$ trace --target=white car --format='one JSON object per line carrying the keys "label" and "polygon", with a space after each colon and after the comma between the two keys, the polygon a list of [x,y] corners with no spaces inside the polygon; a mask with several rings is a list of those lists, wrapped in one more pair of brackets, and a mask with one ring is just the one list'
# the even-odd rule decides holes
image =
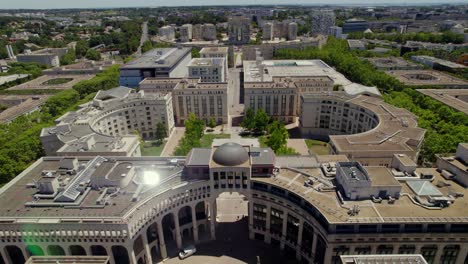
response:
{"label": "white car", "polygon": [[191,245],[183,248],[179,253],[179,257],[180,259],[184,259],[196,253],[196,247],[192,245]]}

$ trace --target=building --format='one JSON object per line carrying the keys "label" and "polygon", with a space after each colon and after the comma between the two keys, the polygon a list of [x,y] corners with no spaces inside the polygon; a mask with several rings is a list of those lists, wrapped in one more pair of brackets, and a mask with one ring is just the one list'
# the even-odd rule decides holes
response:
{"label": "building", "polygon": [[365,50],[366,48],[365,43],[363,41],[355,39],[348,39],[347,41],[349,49],[352,50]]}
{"label": "building", "polygon": [[408,86],[420,87],[429,86],[427,87],[435,86],[443,88],[449,88],[464,89],[468,88],[468,82],[460,78],[455,77],[451,75],[438,71],[430,70],[390,70],[385,72],[394,77],[404,84]]}
{"label": "building", "polygon": [[183,42],[188,42],[193,39],[192,38],[193,26],[190,24],[185,24],[179,28],[180,37],[180,41]]}
{"label": "building", "polygon": [[274,38],[274,24],[270,22],[266,22],[262,27],[262,39],[265,40],[273,40]]}
{"label": "building", "polygon": [[468,143],[459,143],[455,154],[450,155],[442,155],[444,154],[437,155],[437,167],[441,172],[442,175],[447,179],[451,179],[456,181],[464,187],[468,187]]}
{"label": "building", "polygon": [[175,39],[175,28],[172,26],[164,26],[160,28],[159,27],[158,34],[162,40],[163,39],[167,41],[174,41]]}
{"label": "building", "polygon": [[247,108],[251,108],[256,111],[263,108],[267,114],[286,123],[292,123],[298,115],[299,103],[298,97],[302,93],[316,92],[323,91],[333,91],[334,80],[328,76],[326,72],[320,69],[329,69],[329,66],[318,60],[303,61],[283,60],[276,60],[272,61],[268,60],[263,60],[260,56],[256,61],[244,61],[244,67],[243,82],[240,88],[244,90],[244,103]]}
{"label": "building", "polygon": [[8,71],[10,68],[11,67],[7,64],[5,60],[0,60],[0,73],[4,73],[8,72]]}
{"label": "building", "polygon": [[375,264],[383,262],[383,263],[406,264],[428,264],[427,262],[421,254],[391,254],[389,255],[340,255],[342,264],[361,264],[366,263],[371,264]]}
{"label": "building", "polygon": [[371,58],[367,58],[367,59],[376,69],[385,71],[394,70],[416,70],[424,68],[420,65],[411,62],[399,57],[369,57]]}
{"label": "building", "polygon": [[368,29],[369,29],[369,22],[366,21],[361,19],[353,18],[352,19],[346,20],[344,24],[343,25],[343,33],[362,32],[363,32]]}
{"label": "building", "polygon": [[45,70],[43,72],[44,75],[94,75],[116,64],[114,60],[104,60],[102,61],[87,61],[79,62],[74,64],[57,67]]}
{"label": "building", "polygon": [[297,39],[298,29],[298,24],[294,22],[292,22],[288,24],[288,40],[295,40]]}
{"label": "building", "polygon": [[229,44],[234,45],[239,45],[248,44],[250,41],[250,24],[251,22],[249,18],[239,15],[235,15],[237,16],[233,16],[229,17],[228,22],[228,28]]}
{"label": "building", "polygon": [[139,84],[143,79],[151,77],[162,78],[179,78],[186,77],[187,73],[186,67],[191,59],[191,48],[157,48],[145,53],[140,57],[135,59],[128,63],[120,67],[120,73],[119,82],[121,86],[134,87],[138,87]]}
{"label": "building", "polygon": [[36,111],[40,110],[45,103],[47,99],[51,95],[0,95],[0,105],[8,107],[0,112],[0,123],[8,123],[23,115],[27,115]]}
{"label": "building", "polygon": [[328,35],[330,34],[330,30],[329,32],[330,27],[335,26],[335,14],[333,10],[315,10],[310,14],[311,22],[311,34],[315,34]]}
{"label": "building", "polygon": [[92,102],[82,105],[79,110],[67,113],[55,121],[55,126],[42,129],[40,137],[46,155],[55,156],[109,155],[118,156],[140,156],[139,137],[134,134],[136,130],[142,138],[149,139],[155,137],[157,124],[160,122],[164,124],[167,130],[167,134],[171,133],[174,127],[174,116],[172,106],[172,98],[171,94],[162,95],[158,94],[145,94],[126,87],[120,87],[109,90],[98,92]]}
{"label": "building", "polygon": [[228,119],[227,84],[228,83],[206,83],[200,82],[200,78],[183,78],[177,79],[173,78],[163,79],[148,78],[140,83],[140,90],[150,93],[171,93],[173,98],[173,106],[176,125],[182,126],[190,113],[194,113],[199,118],[207,122],[213,117],[218,124],[223,124],[227,123]]}
{"label": "building", "polygon": [[46,48],[48,49],[44,49],[32,52],[27,52],[23,54],[18,54],[16,57],[18,62],[34,62],[45,65],[51,67],[56,67],[60,66],[60,57],[64,55],[68,52],[68,48]]}
{"label": "building", "polygon": [[303,137],[317,138],[324,140],[330,140],[330,152],[339,155],[346,155],[349,160],[359,162],[366,166],[382,166],[389,167],[395,153],[404,154],[416,161],[424,138],[425,130],[417,127],[417,117],[409,111],[386,104],[379,96],[366,92],[352,95],[346,92],[316,93],[302,94],[300,100],[299,128]]}
{"label": "building", "polygon": [[192,39],[195,40],[203,40],[203,25],[201,24],[195,24],[197,25],[193,25],[192,34]]}
{"label": "building", "polygon": [[430,67],[435,70],[439,70],[451,72],[462,72],[467,70],[468,68],[464,65],[449,61],[429,56],[421,55],[419,56],[411,56],[411,60],[422,64],[426,66]]}
{"label": "building", "polygon": [[193,58],[187,66],[188,70],[188,74],[189,78],[199,78],[203,82],[213,82],[215,83],[226,82],[226,77],[225,75],[226,71],[225,67],[227,63],[224,58]]}
{"label": "building", "polygon": [[213,24],[204,24],[202,27],[202,34],[203,40],[208,41],[212,41],[217,40],[217,33],[216,26]]}
{"label": "building", "polygon": [[207,83],[202,83],[195,79],[188,79],[186,80],[181,80],[174,88],[173,94],[174,102],[174,112],[177,125],[183,125],[185,120],[188,118],[190,113],[194,113],[199,118],[208,123],[211,118],[213,118],[217,124],[226,124],[228,121],[227,82]]}
{"label": "building", "polygon": [[[31,256],[26,262],[25,264],[109,264],[109,257],[107,256]],[[84,252],[79,252],[86,255],[86,251]]]}
{"label": "building", "polygon": [[330,27],[329,32],[330,30],[330,35],[336,38],[341,39],[343,36],[343,32],[342,27],[335,26],[331,26],[333,27]]}
{"label": "building", "polygon": [[[391,259],[392,263],[399,263],[390,254],[420,254],[430,263],[449,263],[462,264],[467,260],[468,245],[466,238],[468,217],[466,208],[467,190],[456,182],[443,178],[434,168],[417,168],[413,175],[401,177],[385,173],[386,180],[393,182],[398,181],[405,193],[394,197],[384,196],[393,192],[393,184],[387,189],[382,184],[380,197],[351,201],[340,197],[334,175],[325,176],[328,170],[322,168],[346,157],[324,156],[306,156],[307,161],[296,166],[298,157],[277,157],[271,149],[258,147],[239,141],[214,145],[210,148],[195,148],[185,157],[42,157],[0,190],[0,238],[1,258],[5,264],[23,264],[29,254],[68,255],[108,255],[110,263],[134,264],[159,262],[167,258],[167,252],[175,252],[187,243],[199,243],[201,238],[212,239],[223,236],[222,230],[217,229],[217,197],[224,192],[237,192],[243,195],[248,203],[249,238],[261,241],[303,263],[341,263],[342,255],[386,255],[381,259]],[[367,172],[367,177],[374,179],[381,177],[382,168],[357,165]]]}
{"label": "building", "polygon": [[262,55],[265,59],[272,60],[276,51],[282,49],[288,48],[289,49],[304,49],[310,47],[320,47],[326,43],[326,38],[322,36],[317,36],[319,37],[302,39],[299,41],[284,41],[269,43],[265,43],[258,45],[247,45],[242,47],[243,56],[243,60],[256,60],[256,52],[260,51]]}
{"label": "building", "polygon": [[417,89],[417,91],[426,95],[452,108],[464,113],[468,115],[468,89]]}
{"label": "building", "polygon": [[225,62],[224,68],[225,70],[225,74],[226,80],[228,77],[228,63],[230,58],[229,57],[229,47],[219,47],[214,46],[216,47],[205,47],[200,50],[200,57],[203,58],[223,58]]}

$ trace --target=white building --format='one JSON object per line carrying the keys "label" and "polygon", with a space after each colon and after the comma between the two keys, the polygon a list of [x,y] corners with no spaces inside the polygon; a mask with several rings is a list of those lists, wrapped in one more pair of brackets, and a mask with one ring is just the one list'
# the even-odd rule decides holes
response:
{"label": "white building", "polygon": [[327,35],[331,32],[329,32],[330,27],[334,26],[335,24],[335,15],[333,11],[334,10],[315,10],[310,14],[311,20],[311,33],[314,34],[318,34]]}
{"label": "white building", "polygon": [[169,41],[174,41],[175,39],[175,28],[172,26],[165,26],[160,28],[159,29],[159,36],[163,39]]}
{"label": "white building", "polygon": [[343,37],[342,34],[342,27],[335,26],[331,26],[333,27],[330,27],[330,35],[340,39]]}
{"label": "white building", "polygon": [[212,82],[217,83],[222,82],[226,82],[226,77],[225,75],[226,71],[225,66],[227,61],[223,58],[194,58],[188,65],[188,76],[191,78],[200,78],[202,82]]}
{"label": "white building", "polygon": [[189,42],[191,39],[192,41],[192,36],[193,26],[190,24],[185,24],[179,28],[180,37],[180,41],[183,42]]}
{"label": "white building", "polygon": [[294,22],[292,22],[288,24],[288,40],[295,40],[297,39],[298,29],[298,24]]}

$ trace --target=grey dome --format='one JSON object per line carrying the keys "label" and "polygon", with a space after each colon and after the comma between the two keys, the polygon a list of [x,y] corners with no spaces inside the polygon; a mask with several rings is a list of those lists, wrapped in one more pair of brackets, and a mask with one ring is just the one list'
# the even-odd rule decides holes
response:
{"label": "grey dome", "polygon": [[213,155],[213,160],[218,164],[225,166],[236,166],[241,164],[245,162],[250,158],[246,150],[240,145],[236,143],[225,143],[217,148]]}

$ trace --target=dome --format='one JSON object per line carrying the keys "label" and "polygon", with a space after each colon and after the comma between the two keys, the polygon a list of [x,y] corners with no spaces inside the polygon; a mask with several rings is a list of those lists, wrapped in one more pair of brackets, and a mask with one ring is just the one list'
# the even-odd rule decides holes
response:
{"label": "dome", "polygon": [[225,143],[217,148],[213,155],[213,160],[218,164],[225,166],[236,166],[241,164],[245,162],[250,158],[247,152],[240,144],[234,143]]}

